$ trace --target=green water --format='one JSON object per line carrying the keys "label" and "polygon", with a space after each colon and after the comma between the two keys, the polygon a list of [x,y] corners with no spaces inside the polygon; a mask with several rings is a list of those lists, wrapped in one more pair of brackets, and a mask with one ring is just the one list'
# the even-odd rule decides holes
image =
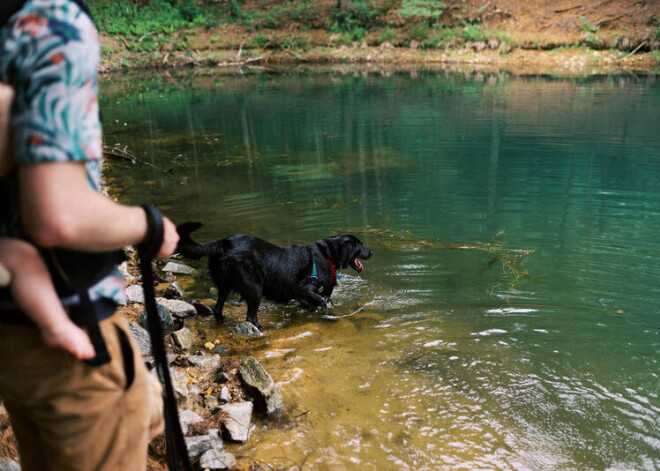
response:
{"label": "green water", "polygon": [[[335,322],[322,321],[317,314],[266,303],[259,312],[267,333],[264,340],[238,343],[226,335],[231,325],[243,321],[245,306],[230,306],[228,325],[218,327],[209,319],[192,325],[197,333],[233,343],[233,353],[261,358],[282,387],[287,406],[281,420],[259,422],[248,445],[233,450],[245,459],[287,468],[304,463],[305,469],[660,469],[660,244],[660,81],[657,77],[623,76],[574,79],[420,71],[381,74],[347,71],[322,73],[153,76],[107,77],[101,86],[106,145],[127,145],[146,165],[111,162],[105,176],[122,202],[159,204],[175,221],[200,220],[199,241],[238,233],[251,233],[281,245],[308,243],[338,232],[352,232],[375,252],[361,276],[347,269],[333,297],[335,316],[360,312]],[[191,295],[204,296],[210,283],[202,277]]]}

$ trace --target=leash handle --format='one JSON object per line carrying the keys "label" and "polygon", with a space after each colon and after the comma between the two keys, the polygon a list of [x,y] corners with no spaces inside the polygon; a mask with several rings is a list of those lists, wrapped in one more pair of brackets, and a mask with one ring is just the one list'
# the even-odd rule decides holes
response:
{"label": "leash handle", "polygon": [[138,245],[138,253],[140,257],[140,263],[147,316],[147,324],[157,369],[164,388],[164,411],[168,464],[169,469],[173,471],[177,470],[192,471],[187,449],[181,428],[164,345],[162,328],[156,305],[153,277],[151,262],[159,250],[163,240],[164,230],[162,213],[154,206],[144,205],[143,207],[147,216],[148,226],[147,235],[143,243]]}

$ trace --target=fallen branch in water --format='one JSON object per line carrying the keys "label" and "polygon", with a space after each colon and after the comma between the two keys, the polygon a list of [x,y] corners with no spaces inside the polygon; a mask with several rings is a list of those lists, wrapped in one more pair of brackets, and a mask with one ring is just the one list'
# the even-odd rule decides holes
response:
{"label": "fallen branch in water", "polygon": [[360,307],[360,308],[353,312],[352,313],[340,316],[334,316],[326,314],[321,317],[322,319],[329,320],[337,320],[343,318],[349,317],[358,313],[364,310],[364,307]]}
{"label": "fallen branch in water", "polygon": [[129,161],[132,164],[140,163],[139,164],[155,168],[153,164],[143,161],[137,158],[133,153],[129,151],[127,145],[121,146],[117,145],[111,148],[103,147],[103,153],[104,157],[111,158],[117,160]]}

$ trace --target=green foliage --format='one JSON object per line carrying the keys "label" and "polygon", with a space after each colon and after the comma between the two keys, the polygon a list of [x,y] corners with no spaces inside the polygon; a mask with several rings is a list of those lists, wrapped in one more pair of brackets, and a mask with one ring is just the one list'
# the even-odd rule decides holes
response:
{"label": "green foliage", "polygon": [[253,39],[253,43],[257,46],[261,48],[263,48],[271,41],[261,32],[256,35],[255,35]]}
{"label": "green foliage", "polygon": [[399,15],[405,18],[418,17],[424,18],[428,23],[430,25],[437,23],[447,6],[445,3],[437,0],[403,0],[401,9],[397,11]]}
{"label": "green foliage", "polygon": [[477,25],[467,24],[462,29],[462,36],[465,40],[470,41],[483,41],[486,39],[486,35],[482,28]]}
{"label": "green foliage", "polygon": [[192,26],[204,24],[206,20],[203,13],[192,0],[188,0],[180,4],[176,5],[164,0],[154,0],[149,4],[143,7],[130,2],[101,0],[96,2],[90,2],[89,6],[100,30],[110,34],[142,36],[155,32],[169,33]]}
{"label": "green foliage", "polygon": [[409,35],[409,40],[424,41],[427,39],[429,32],[429,27],[428,23],[423,23],[416,25],[411,28]]}
{"label": "green foliage", "polygon": [[382,44],[382,43],[389,42],[394,44],[396,43],[397,35],[395,30],[391,28],[387,27],[383,32],[378,38],[378,42]]}
{"label": "green foliage", "polygon": [[592,25],[588,19],[584,16],[580,15],[579,17],[582,22],[581,29],[584,31],[591,33],[598,33],[599,31],[599,27],[597,26]]}
{"label": "green foliage", "polygon": [[389,8],[387,7],[380,8],[370,5],[372,3],[360,0],[357,0],[350,3],[349,7],[346,11],[337,10],[335,14],[335,21],[333,29],[337,30],[350,31],[360,28],[369,29],[381,24],[380,16]]}

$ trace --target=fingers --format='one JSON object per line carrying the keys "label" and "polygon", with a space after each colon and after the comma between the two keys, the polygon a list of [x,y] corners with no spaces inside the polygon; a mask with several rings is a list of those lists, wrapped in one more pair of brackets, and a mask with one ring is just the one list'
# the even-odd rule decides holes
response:
{"label": "fingers", "polygon": [[179,236],[175,225],[167,217],[163,217],[163,224],[164,228],[163,241],[159,250],[156,256],[156,260],[157,259],[165,258],[173,254],[176,249],[179,240]]}

